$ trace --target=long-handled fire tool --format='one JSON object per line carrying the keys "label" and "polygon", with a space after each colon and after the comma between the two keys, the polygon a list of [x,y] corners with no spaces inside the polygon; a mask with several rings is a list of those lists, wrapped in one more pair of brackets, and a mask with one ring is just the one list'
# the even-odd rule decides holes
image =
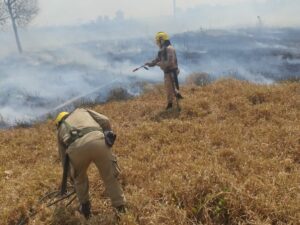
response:
{"label": "long-handled fire tool", "polygon": [[143,65],[139,67],[134,69],[133,72],[135,72],[139,70],[140,69],[144,68],[145,70],[149,70],[149,68],[145,65]]}
{"label": "long-handled fire tool", "polygon": [[179,99],[178,95],[176,91],[176,83],[175,76],[178,76],[174,74],[172,74],[171,77],[172,83],[172,87],[173,91],[176,101],[177,110],[180,112],[181,111],[180,102],[179,104]]}
{"label": "long-handled fire tool", "polygon": [[28,211],[28,215],[22,215],[17,223],[17,225],[24,225],[28,224],[30,218],[31,218],[38,214],[40,209],[42,205],[46,205],[46,207],[50,207],[59,203],[60,202],[64,202],[65,206],[67,207],[76,199],[75,190],[73,186],[69,186],[66,191],[65,194],[61,195],[61,190],[57,190],[48,192],[43,196],[39,199],[35,207],[31,207]]}

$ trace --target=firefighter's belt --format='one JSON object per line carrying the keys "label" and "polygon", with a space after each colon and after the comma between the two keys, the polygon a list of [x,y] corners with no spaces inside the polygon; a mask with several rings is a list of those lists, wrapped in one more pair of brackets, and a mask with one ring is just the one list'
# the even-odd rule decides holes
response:
{"label": "firefighter's belt", "polygon": [[175,73],[177,75],[178,68],[173,68],[175,69],[168,69],[163,72],[165,73]]}
{"label": "firefighter's belt", "polygon": [[69,146],[78,139],[91,132],[95,131],[99,131],[103,132],[103,130],[99,127],[88,127],[80,129],[78,129],[73,127],[69,130],[70,136],[70,138],[66,141],[66,145]]}

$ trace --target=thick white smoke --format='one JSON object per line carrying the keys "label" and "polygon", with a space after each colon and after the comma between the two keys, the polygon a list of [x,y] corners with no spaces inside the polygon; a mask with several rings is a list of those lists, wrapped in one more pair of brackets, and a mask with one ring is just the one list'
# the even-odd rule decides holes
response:
{"label": "thick white smoke", "polygon": [[[24,43],[25,54],[21,55],[16,54],[13,39],[9,34],[0,34],[0,41],[5,44],[0,46],[0,118],[11,125],[18,121],[29,121],[34,120],[80,99],[86,99],[102,102],[106,100],[108,92],[115,87],[122,87],[135,96],[141,93],[141,89],[133,85],[136,81],[163,82],[163,74],[157,67],[148,71],[143,70],[133,73],[133,69],[154,58],[157,52],[152,36],[128,37],[107,37],[99,32],[98,28],[93,31],[91,27],[82,26],[82,27],[69,28],[65,31],[52,29],[32,32],[21,32]],[[206,72],[215,78],[228,75],[247,80],[260,83],[269,83],[290,75],[299,76],[300,66],[300,56],[299,43],[300,31],[296,29],[277,29],[258,28],[254,29],[224,30],[202,30],[171,35],[171,40],[177,51],[181,71],[180,80],[183,81],[191,72]],[[128,26],[128,31],[137,27]],[[5,126],[6,124],[0,122],[0,126]],[[72,38],[73,31],[77,36]]]}

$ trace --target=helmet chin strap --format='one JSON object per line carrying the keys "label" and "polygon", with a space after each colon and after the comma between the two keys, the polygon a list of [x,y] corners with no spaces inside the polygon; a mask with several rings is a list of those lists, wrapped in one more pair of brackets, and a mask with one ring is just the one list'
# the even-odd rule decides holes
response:
{"label": "helmet chin strap", "polygon": [[162,48],[163,46],[164,41],[161,39],[159,41],[159,47]]}

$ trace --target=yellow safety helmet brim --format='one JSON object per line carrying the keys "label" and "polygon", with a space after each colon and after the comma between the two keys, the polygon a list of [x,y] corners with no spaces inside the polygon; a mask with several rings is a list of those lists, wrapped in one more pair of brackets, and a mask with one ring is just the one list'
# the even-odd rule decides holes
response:
{"label": "yellow safety helmet brim", "polygon": [[58,126],[59,124],[66,115],[69,115],[69,112],[60,112],[57,116],[55,120],[55,125]]}
{"label": "yellow safety helmet brim", "polygon": [[156,43],[159,44],[161,43],[162,40],[163,42],[169,40],[169,37],[167,33],[163,32],[158,32],[155,37]]}

